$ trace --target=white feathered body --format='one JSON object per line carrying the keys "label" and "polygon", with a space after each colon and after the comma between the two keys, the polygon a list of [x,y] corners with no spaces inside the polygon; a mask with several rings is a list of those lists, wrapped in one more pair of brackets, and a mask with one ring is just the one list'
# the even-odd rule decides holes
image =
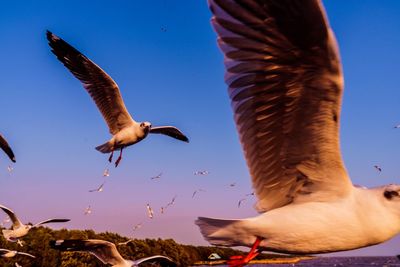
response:
{"label": "white feathered body", "polygon": [[19,238],[20,238],[28,234],[30,227],[25,225],[23,225],[15,229],[11,229],[7,230],[8,229],[2,230],[2,231],[4,238],[9,241],[13,242],[17,242]]}
{"label": "white feathered body", "polygon": [[400,232],[400,215],[398,210],[383,197],[383,188],[368,189],[354,188],[353,192],[347,197],[334,202],[309,202],[287,205],[264,213],[256,217],[242,220],[223,220],[200,218],[197,222],[203,234],[209,242],[215,245],[230,246],[251,246],[258,237],[264,238],[259,248],[271,251],[296,254],[313,254],[347,250],[359,248],[384,242]]}
{"label": "white feathered body", "polygon": [[120,150],[122,148],[132,145],[141,141],[147,136],[149,131],[145,128],[140,127],[140,123],[133,122],[133,124],[128,127],[123,128],[118,132],[106,143],[95,148],[103,153],[109,153],[116,150]]}

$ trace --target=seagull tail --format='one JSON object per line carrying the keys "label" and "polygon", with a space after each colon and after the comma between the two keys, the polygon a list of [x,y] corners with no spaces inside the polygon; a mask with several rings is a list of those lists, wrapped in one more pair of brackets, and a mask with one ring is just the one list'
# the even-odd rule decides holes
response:
{"label": "seagull tail", "polygon": [[222,246],[250,246],[254,240],[255,236],[251,235],[247,230],[248,221],[246,219],[242,220],[233,220],[219,219],[200,217],[194,222],[199,226],[201,233],[205,239],[213,245]]}
{"label": "seagull tail", "polygon": [[109,153],[113,151],[114,150],[114,146],[113,142],[109,141],[101,145],[96,147],[96,151],[97,150],[103,153]]}

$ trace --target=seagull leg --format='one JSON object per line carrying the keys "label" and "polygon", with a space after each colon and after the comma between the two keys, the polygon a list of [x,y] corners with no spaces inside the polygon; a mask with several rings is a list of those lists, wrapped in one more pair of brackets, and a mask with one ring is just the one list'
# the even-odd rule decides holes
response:
{"label": "seagull leg", "polygon": [[113,149],[109,157],[108,161],[111,163],[112,161],[114,151]]}
{"label": "seagull leg", "polygon": [[117,167],[119,164],[122,158],[123,147],[121,147],[120,154],[118,158],[115,163],[115,167]]}
{"label": "seagull leg", "polygon": [[257,237],[257,238],[248,254],[244,257],[245,256],[232,256],[227,262],[228,266],[231,267],[243,267],[258,255],[259,255],[258,247],[260,243],[263,239],[259,237]]}

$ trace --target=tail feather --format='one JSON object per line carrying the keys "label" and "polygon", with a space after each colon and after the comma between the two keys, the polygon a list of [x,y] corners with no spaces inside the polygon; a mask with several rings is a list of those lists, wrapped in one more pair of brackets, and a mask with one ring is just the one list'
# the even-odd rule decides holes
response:
{"label": "tail feather", "polygon": [[246,239],[252,239],[254,236],[246,232],[244,226],[246,221],[242,220],[233,220],[219,219],[200,217],[194,222],[198,225],[203,236],[207,241],[214,245],[223,246],[245,246],[250,242]]}
{"label": "tail feather", "polygon": [[103,153],[109,153],[113,151],[114,150],[114,146],[113,142],[109,141],[101,145],[96,147],[96,151],[97,150]]}

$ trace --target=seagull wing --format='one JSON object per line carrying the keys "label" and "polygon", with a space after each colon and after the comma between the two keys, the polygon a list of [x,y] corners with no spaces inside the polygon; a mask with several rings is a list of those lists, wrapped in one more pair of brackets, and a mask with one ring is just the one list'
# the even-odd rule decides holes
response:
{"label": "seagull wing", "polygon": [[19,220],[14,212],[8,208],[4,206],[0,205],[0,208],[8,215],[12,222],[13,223],[12,226],[13,229],[16,229],[23,225],[23,223]]}
{"label": "seagull wing", "polygon": [[47,30],[47,38],[52,51],[57,57],[71,72],[77,79],[79,79],[96,104],[103,116],[110,130],[110,133],[114,135],[122,129],[134,123],[132,118],[126,108],[119,90],[118,86],[110,76],[97,65],[62,39]]}
{"label": "seagull wing", "polygon": [[44,224],[53,223],[61,223],[70,221],[70,219],[50,219],[37,223],[31,227],[37,227]]}
{"label": "seagull wing", "polygon": [[335,37],[329,25],[321,2],[317,0],[274,0],[256,1],[208,0],[213,14],[212,24],[218,35],[218,43],[225,57],[226,76],[225,80],[229,87],[229,94],[240,139],[251,175],[254,189],[259,200],[255,208],[260,212],[264,212],[294,202],[317,200],[322,201],[343,196],[351,190],[351,183],[342,161],[339,144],[339,122],[343,84],[341,65]]}
{"label": "seagull wing", "polygon": [[113,243],[107,241],[101,240],[90,239],[88,240],[56,240],[50,241],[50,247],[60,250],[65,251],[86,251],[92,254],[105,264],[115,265],[122,264],[126,261],[122,257]]}
{"label": "seagull wing", "polygon": [[11,148],[8,143],[2,135],[0,133],[0,147],[7,155],[9,157],[11,161],[16,162],[14,154]]}
{"label": "seagull wing", "polygon": [[133,266],[140,266],[140,264],[144,263],[159,264],[156,266],[165,267],[173,267],[178,265],[173,261],[173,260],[168,257],[159,255],[154,255],[156,256],[152,256],[135,260]]}
{"label": "seagull wing", "polygon": [[22,252],[17,252],[17,254],[21,255],[30,256],[28,257],[37,258],[35,256],[28,253]]}
{"label": "seagull wing", "polygon": [[158,127],[151,127],[150,132],[150,133],[157,134],[163,134],[171,137],[185,142],[189,142],[189,140],[178,128],[171,126],[162,126]]}
{"label": "seagull wing", "polygon": [[6,249],[0,249],[0,256],[4,256],[6,254],[10,252],[10,250]]}

